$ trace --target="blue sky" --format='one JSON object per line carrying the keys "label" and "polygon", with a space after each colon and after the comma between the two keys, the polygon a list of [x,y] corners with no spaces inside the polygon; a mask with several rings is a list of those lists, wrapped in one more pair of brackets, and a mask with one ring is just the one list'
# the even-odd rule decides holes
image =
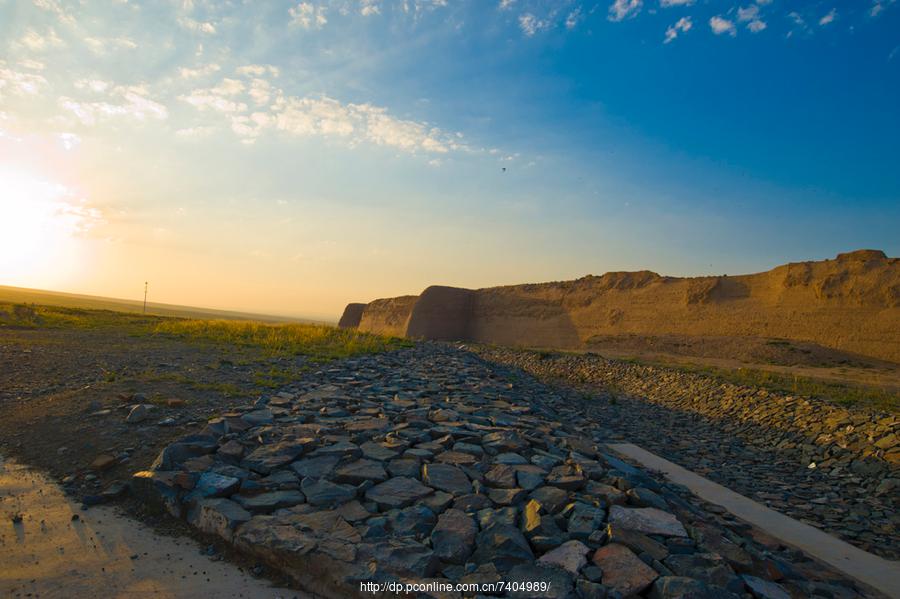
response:
{"label": "blue sky", "polygon": [[6,185],[4,212],[32,225],[7,225],[1,283],[132,297],[148,278],[158,301],[331,317],[347,302],[415,292],[432,283],[478,286],[570,278],[609,270],[648,269],[675,275],[741,273],[867,246],[900,254],[900,4],[894,0],[842,2],[635,0],[578,1],[328,0],[301,2],[0,1],[0,190]]}

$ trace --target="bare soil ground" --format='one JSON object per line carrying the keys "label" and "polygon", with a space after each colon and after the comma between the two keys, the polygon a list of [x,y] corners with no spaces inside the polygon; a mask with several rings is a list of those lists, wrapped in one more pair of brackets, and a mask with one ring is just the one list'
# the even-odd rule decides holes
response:
{"label": "bare soil ground", "polygon": [[[136,335],[126,328],[76,329],[6,329],[0,329],[0,445],[3,453],[48,472],[60,479],[90,470],[91,463],[100,455],[119,457],[119,464],[97,473],[94,488],[148,466],[166,444],[203,426],[208,418],[245,402],[303,372],[309,366],[303,357],[271,357],[255,349],[191,343],[167,337]],[[135,425],[124,422],[132,405],[141,403],[155,405],[148,419]]]}

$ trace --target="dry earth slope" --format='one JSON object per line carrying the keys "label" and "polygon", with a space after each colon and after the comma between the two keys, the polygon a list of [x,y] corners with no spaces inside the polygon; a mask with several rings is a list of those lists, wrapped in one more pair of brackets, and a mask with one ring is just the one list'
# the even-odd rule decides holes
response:
{"label": "dry earth slope", "polygon": [[474,290],[437,286],[428,287],[421,295],[376,300],[366,305],[350,304],[342,322],[366,331],[431,339],[464,340],[505,345],[568,348],[590,347],[593,340],[611,336],[646,335],[682,335],[696,337],[746,337],[792,339],[900,363],[900,261],[877,250],[861,250],[837,255],[836,259],[785,264],[758,274],[685,278],[662,276],[650,271],[614,272],[567,281],[488,288]]}

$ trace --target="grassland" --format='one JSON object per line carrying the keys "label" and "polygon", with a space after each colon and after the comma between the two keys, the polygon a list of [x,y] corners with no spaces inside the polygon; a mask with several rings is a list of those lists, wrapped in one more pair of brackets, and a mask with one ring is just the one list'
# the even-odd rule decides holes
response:
{"label": "grassland", "polygon": [[[406,346],[409,342],[394,338],[324,325],[298,323],[278,324],[238,320],[212,320],[188,319],[102,310],[0,302],[0,327],[24,329],[116,329],[134,336],[150,336],[229,348],[258,350],[267,357],[303,356],[313,361],[320,361],[350,357],[354,355],[391,350]],[[273,372],[260,379],[270,384],[279,378]]]}

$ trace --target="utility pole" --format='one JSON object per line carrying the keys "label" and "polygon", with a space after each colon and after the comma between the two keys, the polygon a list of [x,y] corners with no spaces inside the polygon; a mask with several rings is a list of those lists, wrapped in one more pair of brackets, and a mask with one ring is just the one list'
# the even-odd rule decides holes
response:
{"label": "utility pole", "polygon": [[144,299],[143,306],[143,313],[146,314],[147,297],[148,291],[148,282],[145,281]]}

